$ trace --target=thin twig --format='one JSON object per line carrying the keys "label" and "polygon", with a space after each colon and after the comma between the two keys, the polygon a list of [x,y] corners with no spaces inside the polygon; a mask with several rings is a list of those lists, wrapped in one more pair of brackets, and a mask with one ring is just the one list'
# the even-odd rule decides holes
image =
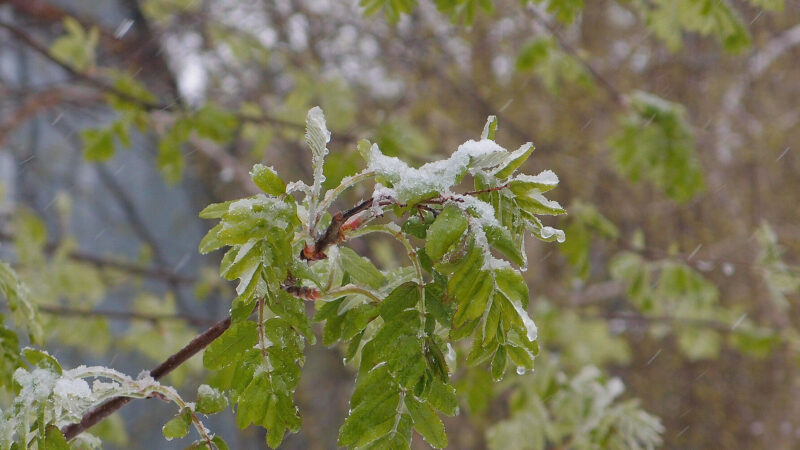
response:
{"label": "thin twig", "polygon": [[62,316],[72,316],[88,318],[97,317],[103,317],[115,320],[136,320],[153,322],[166,321],[182,321],[194,326],[206,326],[216,323],[213,319],[181,314],[155,314],[141,313],[130,311],[118,311],[98,309],[90,309],[74,308],[57,305],[37,305],[38,310],[47,314]]}
{"label": "thin twig", "polygon": [[610,312],[602,312],[594,314],[588,313],[578,313],[582,317],[588,319],[617,320],[623,320],[627,322],[639,323],[647,325],[651,324],[660,323],[672,324],[678,326],[686,326],[700,328],[707,328],[722,332],[734,332],[736,331],[732,324],[722,321],[712,319],[698,318],[688,318],[664,315],[658,316],[646,316],[635,312],[627,311],[615,311]]}
{"label": "thin twig", "polygon": [[[84,252],[75,250],[68,253],[67,257],[73,261],[85,263],[92,265],[98,268],[112,269],[122,271],[134,275],[161,279],[182,284],[190,284],[196,282],[196,278],[188,275],[183,275],[174,271],[162,268],[147,267],[140,264],[117,259],[106,258],[101,256]],[[56,252],[60,245],[58,242],[49,242],[44,245],[44,250],[46,254],[51,255]],[[14,241],[14,236],[0,230],[0,241]]]}
{"label": "thin twig", "polygon": [[590,63],[579,55],[576,49],[569,44],[560,34],[556,28],[551,24],[533,7],[529,7],[524,9],[535,21],[547,29],[551,35],[555,38],[561,48],[578,61],[585,69],[607,92],[614,101],[620,106],[627,108],[629,105],[628,101],[622,93]]}
{"label": "thin twig", "polygon": [[[46,46],[38,42],[26,32],[12,24],[0,21],[0,27],[6,30],[19,41],[40,55],[61,68],[69,74],[101,90],[114,95],[124,100],[135,104],[148,111],[158,111],[185,112],[178,102],[161,103],[149,101],[120,90],[101,79],[81,71],[55,57]],[[266,123],[301,130],[305,128],[304,124],[290,121],[262,113],[257,115],[234,112],[234,116],[241,121],[255,123]],[[346,133],[339,133],[340,137],[345,135],[352,139],[354,137]]]}
{"label": "thin twig", "polygon": [[[157,380],[163,377],[178,367],[207,346],[221,335],[231,325],[231,319],[229,315],[195,338],[179,351],[168,358],[158,366],[150,371],[150,376]],[[104,419],[131,401],[130,397],[115,397],[101,404],[84,414],[80,422],[63,427],[62,432],[67,440],[71,440],[81,433]]]}

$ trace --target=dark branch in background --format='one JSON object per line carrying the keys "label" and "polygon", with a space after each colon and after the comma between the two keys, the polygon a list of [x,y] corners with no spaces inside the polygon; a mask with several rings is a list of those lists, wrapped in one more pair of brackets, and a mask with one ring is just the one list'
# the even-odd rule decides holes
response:
{"label": "dark branch in background", "polygon": [[[184,363],[193,356],[206,347],[228,329],[231,323],[230,316],[217,323],[195,338],[179,351],[168,358],[158,366],[148,373],[157,381]],[[101,404],[84,414],[80,422],[66,426],[61,430],[67,440],[71,440],[84,431],[103,420],[131,401],[130,397],[115,397]]]}
{"label": "dark branch in background", "polygon": [[735,325],[721,321],[712,319],[679,317],[662,315],[663,316],[648,316],[629,311],[613,311],[609,312],[600,312],[595,314],[587,313],[579,313],[581,317],[586,319],[611,320],[621,320],[627,323],[639,324],[646,327],[655,323],[668,324],[680,327],[708,328],[721,332],[736,332]]}
{"label": "dark branch in background", "polygon": [[[0,21],[0,28],[7,30],[18,40],[71,75],[101,90],[114,95],[124,100],[135,104],[148,111],[168,111],[176,113],[184,113],[191,112],[182,108],[176,100],[169,103],[160,103],[148,101],[119,90],[101,79],[77,70],[68,64],[53,56],[47,47],[39,43],[28,34],[12,24]],[[244,122],[264,123],[302,130],[306,129],[304,124],[287,120],[277,117],[262,113],[257,115],[247,114],[231,111],[237,119]],[[355,136],[348,133],[336,133],[343,140],[354,140]]]}
{"label": "dark branch in background", "polygon": [[73,103],[94,102],[100,100],[101,96],[94,91],[86,92],[81,92],[77,89],[65,88],[53,88],[27,94],[19,107],[12,113],[8,115],[7,119],[0,123],[0,147],[4,144],[12,132],[26,121],[36,116],[45,110],[53,108],[63,103]]}
{"label": "dark branch in background", "polygon": [[[68,253],[67,256],[71,260],[92,265],[98,268],[119,270],[134,275],[155,278],[182,284],[190,284],[197,281],[194,277],[177,273],[173,271],[161,268],[153,268],[130,262],[117,259],[106,258],[96,255],[75,250]],[[50,242],[44,245],[45,253],[52,255],[59,248],[60,244],[56,242]],[[6,232],[0,231],[0,241],[13,241],[14,237]]]}
{"label": "dark branch in background", "polygon": [[68,64],[60,60],[52,55],[47,47],[39,43],[29,35],[14,25],[4,22],[0,22],[0,27],[6,30],[10,33],[18,40],[37,53],[58,66],[72,76],[84,81],[93,86],[104,91],[111,93],[123,99],[137,104],[147,109],[169,109],[169,105],[162,105],[155,103],[149,102],[121,91],[108,84],[104,81],[77,70]]}
{"label": "dark branch in background", "polygon": [[181,321],[194,326],[208,326],[215,323],[213,319],[181,314],[151,314],[128,311],[98,310],[81,309],[55,305],[37,305],[37,309],[44,313],[59,316],[69,316],[87,318],[103,317],[113,320],[125,320],[123,321],[135,320],[151,322],[172,321]]}
{"label": "dark branch in background", "polygon": [[568,43],[560,34],[557,29],[544,18],[533,6],[524,9],[536,22],[545,27],[558,43],[560,47],[578,61],[585,69],[606,91],[617,104],[625,108],[629,106],[628,101],[624,95],[606,78],[587,61],[578,54],[577,50]]}
{"label": "dark branch in background", "polygon": [[[96,165],[97,172],[102,182],[108,189],[113,198],[117,200],[124,216],[126,217],[134,233],[145,243],[149,246],[153,253],[153,256],[157,266],[162,270],[166,270],[169,264],[160,244],[156,237],[151,232],[141,217],[135,204],[116,179],[103,165]],[[183,309],[188,310],[191,308],[189,302],[181,292],[177,283],[168,279],[167,282],[176,299]]]}

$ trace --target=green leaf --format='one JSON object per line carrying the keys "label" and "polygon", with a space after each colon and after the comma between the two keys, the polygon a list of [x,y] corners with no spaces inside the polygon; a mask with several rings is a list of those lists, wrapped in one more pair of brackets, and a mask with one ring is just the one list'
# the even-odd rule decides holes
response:
{"label": "green leaf", "polygon": [[223,438],[218,435],[216,435],[211,439],[213,444],[217,447],[217,450],[229,450],[229,446],[227,444],[223,439]]}
{"label": "green leaf", "polygon": [[42,344],[43,340],[44,332],[39,314],[30,296],[30,290],[20,279],[17,274],[11,266],[0,260],[0,296],[7,298],[9,309],[14,312],[17,325],[21,326],[25,328],[32,343],[37,344]]}
{"label": "green leaf", "polygon": [[338,445],[345,446],[359,447],[367,444],[383,436],[392,430],[395,422],[400,398],[399,388],[395,386],[394,388],[388,388],[375,392],[369,396],[369,401],[363,401],[357,407],[353,408],[340,430],[338,441]]}
{"label": "green leaf", "polygon": [[250,321],[243,321],[233,325],[207,347],[203,356],[203,362],[205,367],[211,369],[221,369],[230,364],[238,361],[238,356],[254,346],[258,342],[257,329],[257,323]]}
{"label": "green leaf", "polygon": [[61,432],[57,426],[51,425],[47,425],[44,443],[44,450],[69,450],[70,448],[65,437]]}
{"label": "green leaf", "polygon": [[409,234],[421,239],[425,239],[430,225],[434,222],[434,217],[432,213],[428,211],[424,211],[421,218],[419,215],[414,215],[408,218],[403,224],[401,229],[403,233]]}
{"label": "green leaf", "polygon": [[528,158],[531,155],[535,148],[532,143],[528,142],[515,151],[509,154],[504,162],[497,166],[493,175],[499,179],[503,179],[512,175]]}
{"label": "green leaf", "polygon": [[227,201],[225,202],[210,204],[199,213],[199,218],[210,219],[218,219],[223,217],[229,210],[230,205],[234,201]]}
{"label": "green leaf", "polygon": [[361,367],[361,371],[369,370],[379,363],[387,361],[390,357],[397,354],[397,347],[402,336],[411,336],[416,337],[421,325],[418,311],[414,310],[408,310],[398,313],[393,320],[386,322],[373,339],[366,344],[362,350]]}
{"label": "green leaf", "polygon": [[497,129],[498,123],[496,115],[491,115],[488,117],[481,136],[481,140],[487,139],[491,140],[495,140],[495,134]]}
{"label": "green leaf", "polygon": [[185,137],[181,137],[172,132],[164,136],[159,143],[158,147],[157,166],[166,180],[171,183],[175,183],[181,178],[184,166],[184,160],[181,151],[181,145]]}
{"label": "green leaf", "polygon": [[506,350],[504,346],[500,346],[496,352],[492,361],[491,366],[491,371],[492,377],[494,381],[501,381],[503,378],[505,373],[507,360],[506,355]]}
{"label": "green leaf", "polygon": [[99,31],[96,27],[92,27],[87,35],[86,32],[79,22],[72,17],[66,16],[63,21],[63,23],[66,34],[56,39],[50,47],[50,53],[58,60],[72,67],[79,72],[84,72],[91,68],[94,63],[95,57],[95,48],[99,40]]}
{"label": "green leaf", "polygon": [[433,315],[436,320],[443,326],[450,326],[452,319],[453,310],[451,305],[447,303],[444,296],[447,285],[447,278],[434,270],[433,275],[434,281],[425,285],[424,293],[425,297],[425,304],[427,312]]}
{"label": "green leaf", "polygon": [[[453,281],[458,273],[453,276],[448,285],[448,290],[456,299],[458,307],[453,319],[453,326],[458,327],[462,325],[467,321],[481,317],[485,310],[491,293],[494,288],[493,280],[490,273],[476,268],[474,264],[467,273],[469,282],[464,282],[460,284]],[[472,250],[477,253],[480,250]]]}
{"label": "green leaf", "polygon": [[192,413],[190,409],[186,408],[170,420],[163,426],[162,431],[164,437],[168,440],[185,437],[189,432],[192,421]]}
{"label": "green leaf", "polygon": [[437,261],[457,242],[468,226],[467,220],[461,210],[457,207],[452,205],[447,205],[442,211],[435,220],[428,230],[425,249],[427,254],[432,260]]}
{"label": "green leaf", "polygon": [[385,283],[385,276],[367,259],[359,255],[351,249],[346,247],[340,247],[339,250],[343,268],[351,277],[354,281],[361,285],[365,285],[373,289],[378,289]]}
{"label": "green leaf", "polygon": [[584,4],[584,0],[549,0],[548,3],[547,11],[555,16],[557,21],[567,24],[572,23],[580,12],[583,10]]}
{"label": "green leaf", "polygon": [[27,347],[22,350],[22,356],[32,365],[36,367],[45,369],[60,375],[62,374],[62,368],[55,358],[44,351],[37,350],[29,347]]}
{"label": "green leaf", "polygon": [[199,386],[197,391],[196,410],[198,413],[205,414],[215,414],[225,409],[228,404],[227,398],[220,392],[206,384],[204,384]]}
{"label": "green leaf", "polygon": [[234,114],[219,107],[213,103],[208,102],[193,115],[190,119],[197,133],[201,137],[210,139],[216,142],[226,142],[230,140],[238,125],[238,120]]}
{"label": "green leaf", "polygon": [[84,156],[89,161],[106,161],[112,157],[114,153],[113,133],[111,129],[87,129],[80,132],[84,148]]}
{"label": "green leaf", "polygon": [[447,415],[452,416],[457,415],[459,410],[458,401],[456,394],[456,388],[437,379],[434,379],[431,384],[431,388],[426,398],[427,402],[435,409]]}
{"label": "green leaf", "polygon": [[379,311],[384,320],[388,321],[396,317],[400,312],[415,307],[419,301],[419,287],[417,283],[413,282],[406,282],[394,289],[381,303],[379,307]]}
{"label": "green leaf", "polygon": [[619,171],[631,181],[648,180],[670,197],[679,202],[685,202],[691,199],[705,187],[702,170],[696,155],[694,138],[690,126],[686,121],[684,107],[644,92],[635,92],[630,98],[633,112],[620,120],[621,131],[611,138],[609,142],[613,149],[613,156]]}
{"label": "green leaf", "polygon": [[415,428],[432,447],[437,448],[443,448],[447,446],[447,439],[443,425],[441,421],[430,406],[419,401],[411,395],[406,395],[405,400],[405,404],[411,416]]}
{"label": "green leaf", "polygon": [[[516,66],[517,70],[522,71],[530,70],[543,63],[548,57],[552,44],[551,40],[539,38],[524,45],[517,55]],[[506,176],[510,175],[510,173],[505,175]],[[498,178],[501,178],[498,174]]]}
{"label": "green leaf", "polygon": [[286,189],[286,185],[280,178],[272,167],[268,167],[261,164],[255,164],[251,170],[250,175],[256,185],[260,189],[267,194],[277,196],[285,193]]}
{"label": "green leaf", "polygon": [[638,5],[645,13],[648,26],[656,37],[664,41],[670,50],[675,51],[682,47],[682,30],[700,33],[702,35],[712,35],[722,43],[725,50],[736,54],[749,47],[751,42],[750,34],[742,19],[728,1],[720,0],[656,0]]}
{"label": "green leaf", "polygon": [[219,233],[222,229],[224,224],[223,223],[219,223],[210,230],[208,232],[203,238],[200,243],[198,247],[198,251],[202,254],[206,254],[216,250],[226,245],[219,239]]}
{"label": "green leaf", "polygon": [[515,242],[510,232],[505,227],[489,226],[484,228],[485,234],[490,245],[501,252],[507,258],[519,266],[523,266],[525,262],[521,247],[521,242]]}
{"label": "green leaf", "polygon": [[342,328],[341,340],[345,341],[349,340],[364,330],[364,329],[374,318],[378,316],[378,308],[372,304],[363,304],[346,312]]}

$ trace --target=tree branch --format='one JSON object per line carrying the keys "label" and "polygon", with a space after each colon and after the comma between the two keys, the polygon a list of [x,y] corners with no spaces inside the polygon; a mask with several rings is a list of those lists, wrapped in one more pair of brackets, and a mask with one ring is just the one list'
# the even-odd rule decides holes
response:
{"label": "tree branch", "polygon": [[696,318],[686,318],[666,315],[658,316],[647,316],[629,311],[614,311],[610,312],[602,312],[594,314],[584,313],[578,313],[582,317],[588,319],[617,320],[622,320],[626,322],[648,325],[658,323],[673,324],[677,326],[686,326],[700,328],[707,328],[726,333],[736,332],[735,326],[726,322],[712,319]]}
{"label": "tree branch", "polygon": [[[0,28],[7,30],[15,38],[40,55],[61,68],[69,74],[103,91],[114,95],[124,100],[137,105],[147,111],[157,111],[186,112],[177,102],[161,103],[148,101],[119,90],[101,79],[77,70],[68,64],[53,56],[46,46],[38,42],[26,32],[12,24],[0,21]],[[265,114],[256,115],[232,112],[239,121],[257,123],[266,123],[301,130],[305,129],[305,125]],[[355,137],[347,133],[339,133],[340,136],[348,136],[351,140]]]}
{"label": "tree branch", "polygon": [[141,313],[130,311],[119,311],[96,309],[98,310],[73,308],[59,305],[37,305],[38,310],[47,314],[62,316],[71,316],[88,318],[95,317],[105,317],[114,320],[136,320],[153,322],[166,321],[183,321],[189,324],[197,326],[208,326],[215,323],[212,319],[195,316],[179,314],[153,314]]}
{"label": "tree branch", "polygon": [[[163,377],[181,365],[216,339],[226,330],[230,327],[231,319],[229,315],[228,317],[220,321],[195,338],[179,351],[168,358],[158,366],[149,372],[150,376],[157,380]],[[61,430],[67,440],[71,440],[81,433],[103,420],[131,401],[130,397],[115,397],[101,404],[84,414],[80,422],[66,426]]]}
{"label": "tree branch", "polygon": [[[143,265],[118,259],[111,259],[88,253],[76,250],[68,253],[67,257],[74,261],[89,264],[99,268],[105,268],[117,270],[140,276],[147,277],[157,278],[181,284],[190,284],[196,282],[195,278],[191,276],[181,274],[168,269],[148,267]],[[46,253],[51,255],[57,250],[60,245],[58,242],[47,242],[43,248]],[[14,236],[0,230],[0,241],[14,241]]]}
{"label": "tree branch", "polygon": [[570,45],[560,34],[557,29],[544,18],[532,5],[524,9],[534,20],[548,30],[548,31],[558,43],[560,47],[578,61],[585,69],[604,89],[617,105],[628,108],[628,101],[624,95],[606,78],[587,61],[580,56],[575,48]]}

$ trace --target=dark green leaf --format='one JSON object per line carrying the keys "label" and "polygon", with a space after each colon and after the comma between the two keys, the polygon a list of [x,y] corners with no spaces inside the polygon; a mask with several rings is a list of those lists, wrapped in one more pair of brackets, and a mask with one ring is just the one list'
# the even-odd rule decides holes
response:
{"label": "dark green leaf", "polygon": [[414,282],[406,282],[393,290],[382,302],[379,307],[380,314],[384,320],[389,321],[402,311],[416,306],[419,301],[419,285]]}

